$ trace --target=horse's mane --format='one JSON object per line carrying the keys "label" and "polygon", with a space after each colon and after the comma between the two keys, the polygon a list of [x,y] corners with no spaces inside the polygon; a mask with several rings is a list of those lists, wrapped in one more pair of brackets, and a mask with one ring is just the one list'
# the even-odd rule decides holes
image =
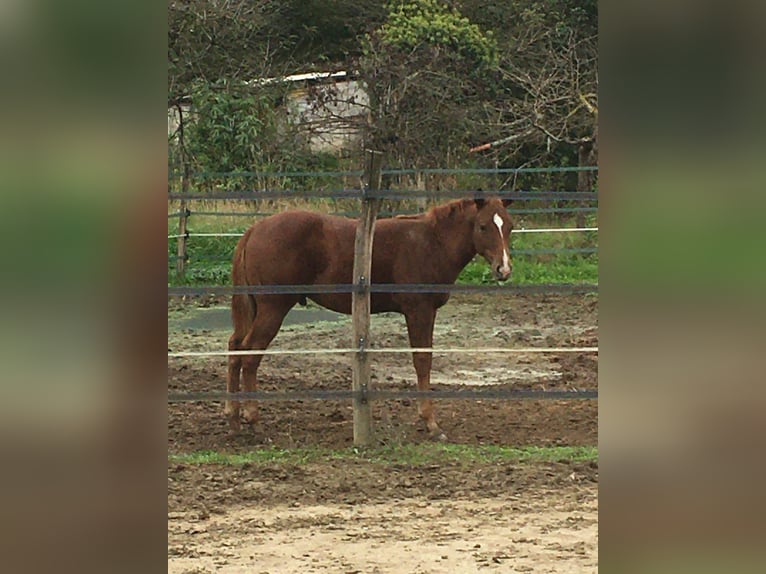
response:
{"label": "horse's mane", "polygon": [[432,207],[427,211],[422,213],[416,214],[398,215],[394,217],[397,219],[411,219],[415,220],[429,218],[440,220],[446,218],[455,213],[461,213],[468,209],[474,204],[473,200],[465,199],[459,199]]}

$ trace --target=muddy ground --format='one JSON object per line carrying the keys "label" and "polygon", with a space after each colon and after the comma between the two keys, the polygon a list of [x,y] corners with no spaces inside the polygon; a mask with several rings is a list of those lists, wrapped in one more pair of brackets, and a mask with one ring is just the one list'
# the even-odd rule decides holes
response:
{"label": "muddy ground", "polygon": [[[474,462],[469,465],[457,460],[449,463],[396,465],[363,461],[291,465],[280,463],[228,466],[169,463],[169,572],[595,572],[597,568],[597,463],[546,463]],[[592,296],[456,296],[438,313],[434,347],[597,346],[597,299]],[[204,450],[242,452],[260,448],[345,447],[352,445],[352,412],[344,401],[262,402],[260,428],[230,438],[220,403],[169,404],[168,451],[174,454]],[[538,400],[494,401],[438,400],[436,417],[451,442],[466,444],[539,445],[597,445],[597,401],[587,400]],[[597,389],[597,355],[588,354],[488,354],[435,356],[432,378],[434,389],[486,385],[522,389]],[[267,356],[260,369],[260,390],[350,389],[351,365],[347,356]],[[376,437],[380,444],[407,444],[428,441],[413,400],[374,402]],[[223,350],[230,333],[211,320],[209,330],[186,307],[175,304],[169,313],[169,350]],[[350,346],[350,321],[346,319],[285,325],[272,348],[330,348]],[[168,359],[168,379],[170,391],[225,390],[225,357],[198,359]],[[414,370],[408,355],[373,355],[374,383],[381,388],[414,388]],[[407,346],[406,331],[401,316],[374,316],[371,330],[377,346]]]}

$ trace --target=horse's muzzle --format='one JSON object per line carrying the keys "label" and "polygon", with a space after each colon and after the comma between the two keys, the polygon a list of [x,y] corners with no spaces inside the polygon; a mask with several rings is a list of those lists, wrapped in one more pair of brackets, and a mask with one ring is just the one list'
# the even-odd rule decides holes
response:
{"label": "horse's muzzle", "polygon": [[504,268],[503,266],[499,265],[493,268],[493,272],[494,278],[498,281],[505,281],[509,279],[511,275],[511,268],[509,267]]}

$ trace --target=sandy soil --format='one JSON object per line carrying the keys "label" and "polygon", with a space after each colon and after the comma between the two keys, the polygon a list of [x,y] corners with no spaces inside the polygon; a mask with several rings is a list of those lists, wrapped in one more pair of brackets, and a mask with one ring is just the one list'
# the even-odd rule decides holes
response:
{"label": "sandy soil", "polygon": [[597,571],[597,467],[595,463],[471,464],[384,465],[365,462],[339,464],[215,466],[171,465],[169,469],[169,573],[206,572],[479,572],[593,572]]}
{"label": "sandy soil", "polygon": [[[168,464],[168,572],[393,572],[595,572],[597,568],[597,463],[539,463],[453,462],[438,464],[403,465],[347,461],[335,464],[250,464],[235,466]],[[438,315],[434,346],[597,346],[597,299],[590,297],[455,297]],[[187,452],[205,449],[238,452],[271,446],[290,448],[314,445],[337,448],[351,445],[351,407],[340,401],[262,402],[260,429],[231,438],[219,403],[169,404],[168,451]],[[588,400],[458,401],[438,401],[436,415],[451,442],[473,444],[539,445],[597,445],[597,402]],[[494,384],[512,388],[597,389],[597,355],[485,355],[436,356],[433,378],[435,388]],[[349,360],[337,356],[295,357],[266,357],[261,368],[261,390],[350,388],[351,373]],[[416,405],[407,400],[374,403],[376,435],[380,443],[411,443],[429,440],[417,420]],[[225,359],[169,359],[169,388],[176,391],[225,389]],[[280,348],[346,347],[351,326],[345,321],[285,327],[273,344]],[[375,357],[376,384],[383,388],[414,388],[414,373],[408,355]],[[172,350],[224,349],[229,333],[224,330],[171,331],[168,346]],[[373,332],[378,345],[407,345],[403,320],[395,316],[374,317]]]}

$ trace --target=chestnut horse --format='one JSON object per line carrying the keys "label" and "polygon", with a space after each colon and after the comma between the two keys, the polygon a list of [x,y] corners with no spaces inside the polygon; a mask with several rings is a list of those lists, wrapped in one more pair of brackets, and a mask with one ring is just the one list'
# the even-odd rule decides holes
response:
{"label": "chestnut horse", "polygon": [[[493,198],[457,200],[437,206],[420,215],[378,219],[375,227],[371,281],[375,284],[452,284],[466,265],[479,253],[490,264],[493,275],[499,281],[507,280],[511,273],[509,240],[512,224],[506,209],[507,202]],[[311,285],[348,284],[352,282],[353,257],[357,220],[305,211],[289,211],[268,217],[253,224],[237,243],[233,259],[233,285]],[[351,314],[351,293],[297,294],[235,294],[231,303],[234,332],[229,341],[229,350],[266,349],[278,332],[287,313],[297,303],[305,304],[307,298],[332,311]],[[411,347],[432,347],[435,312],[448,301],[449,293],[372,293],[371,313],[398,312],[404,314]],[[231,355],[228,364],[227,392],[239,392],[241,371],[245,391],[254,391],[262,355]],[[414,352],[413,359],[419,390],[430,389],[431,352]],[[420,399],[418,411],[433,439],[446,439],[437,424],[431,399]],[[240,429],[240,403],[231,400],[224,408],[233,432]],[[252,425],[257,421],[257,402],[243,401],[244,419]]]}

